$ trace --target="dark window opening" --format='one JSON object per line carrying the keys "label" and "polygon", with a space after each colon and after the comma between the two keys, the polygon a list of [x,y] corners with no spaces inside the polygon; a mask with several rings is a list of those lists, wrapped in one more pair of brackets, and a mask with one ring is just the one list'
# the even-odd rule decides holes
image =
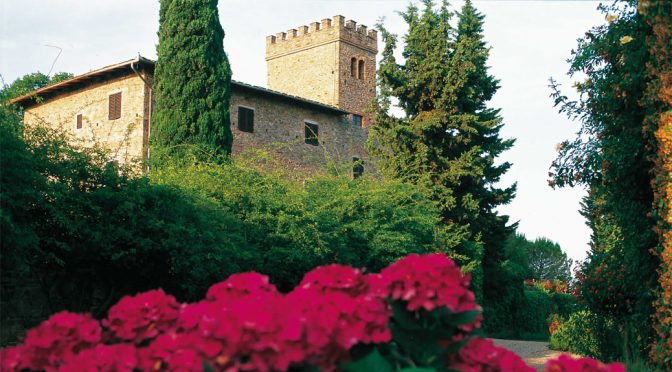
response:
{"label": "dark window opening", "polygon": [[83,125],[83,123],[82,114],[78,114],[76,117],[76,129],[81,129]]}
{"label": "dark window opening", "polygon": [[318,137],[318,125],[316,124],[305,122],[305,143],[311,145],[316,146],[319,144]]}
{"label": "dark window opening", "polygon": [[108,119],[111,120],[119,119],[121,116],[121,109],[122,99],[121,92],[109,95],[109,104]]}
{"label": "dark window opening", "polygon": [[361,115],[353,114],[352,117],[352,122],[354,126],[362,127],[362,117]]}
{"label": "dark window opening", "polygon": [[363,160],[362,162],[360,158],[354,157],[353,158],[353,179],[355,179],[363,175],[364,171]]}
{"label": "dark window opening", "polygon": [[365,62],[364,60],[360,60],[359,62],[358,69],[358,78],[363,80],[365,77],[364,73],[365,69]]}
{"label": "dark window opening", "polygon": [[254,133],[254,110],[246,107],[238,106],[238,129],[243,132]]}
{"label": "dark window opening", "polygon": [[357,75],[356,71],[357,65],[357,61],[355,57],[352,57],[351,60],[351,77],[356,77]]}

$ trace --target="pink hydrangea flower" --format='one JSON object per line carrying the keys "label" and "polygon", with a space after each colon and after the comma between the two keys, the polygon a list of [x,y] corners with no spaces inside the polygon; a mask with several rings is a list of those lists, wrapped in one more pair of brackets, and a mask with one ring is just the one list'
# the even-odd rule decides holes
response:
{"label": "pink hydrangea flower", "polygon": [[93,347],[101,341],[101,327],[90,315],[75,314],[67,312],[60,312],[55,314],[35,328],[28,331],[24,344],[20,349],[21,360],[20,367],[36,370],[56,371],[64,360],[82,351]]}
{"label": "pink hydrangea flower", "polygon": [[535,369],[526,365],[521,357],[504,348],[495,346],[491,340],[475,337],[466,342],[468,343],[462,347],[457,354],[452,356],[450,368],[464,372],[533,372]]}
{"label": "pink hydrangea flower", "polygon": [[585,357],[576,359],[567,354],[562,354],[556,359],[551,360],[546,363],[545,370],[547,372],[625,372],[625,368],[623,364],[619,363],[604,364],[596,360]]}
{"label": "pink hydrangea flower", "polygon": [[123,298],[109,310],[107,319],[103,321],[103,325],[107,327],[114,336],[122,340],[138,343],[156,337],[159,333],[164,332],[174,327],[180,312],[180,306],[174,297],[166,294],[160,289],[141,293],[135,296],[127,296]]}
{"label": "pink hydrangea flower", "polygon": [[137,367],[137,360],[135,347],[131,344],[104,345],[100,344],[94,348],[85,350],[76,355],[65,360],[58,370],[64,372],[88,372],[92,371],[105,372],[131,372]]}
{"label": "pink hydrangea flower", "polygon": [[12,347],[8,347],[0,350],[0,371],[19,371],[26,368],[26,366],[22,364],[21,358],[23,346],[16,346]]}
{"label": "pink hydrangea flower", "polygon": [[254,272],[248,272],[231,275],[227,280],[210,287],[205,298],[210,301],[218,301],[224,303],[234,300],[237,300],[244,296],[262,293],[278,293],[277,289],[274,285],[270,284],[267,276]]}

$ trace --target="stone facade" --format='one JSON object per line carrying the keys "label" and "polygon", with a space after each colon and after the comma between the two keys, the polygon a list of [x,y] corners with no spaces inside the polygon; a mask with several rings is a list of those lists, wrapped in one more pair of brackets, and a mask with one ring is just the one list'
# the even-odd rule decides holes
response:
{"label": "stone facade", "polygon": [[[111,159],[123,164],[142,159],[147,147],[147,131],[145,119],[148,113],[146,94],[148,89],[141,78],[133,74],[127,74],[120,77],[116,77],[83,87],[76,90],[54,96],[24,110],[24,123],[28,126],[40,124],[46,124],[53,128],[57,128],[70,135],[73,141],[84,146],[100,145],[110,152]],[[115,93],[121,93],[121,115],[119,119],[109,120],[109,96]],[[81,128],[77,128],[78,115],[81,115]]]}
{"label": "stone facade", "polygon": [[[326,164],[334,165],[342,170],[349,169],[354,158],[368,160],[364,146],[367,136],[366,129],[353,125],[346,110],[263,88],[233,81],[231,87],[231,129],[234,136],[233,155],[237,156],[249,149],[260,149],[268,152],[291,174],[301,175],[326,170]],[[24,121],[26,125],[44,124],[59,129],[70,136],[74,142],[87,146],[101,145],[111,153],[111,159],[123,164],[138,163],[147,158],[149,138],[151,131],[151,84],[154,79],[150,68],[143,71],[140,78],[131,68],[106,75],[98,76],[93,84],[82,82],[63,91],[47,93],[44,99],[24,102]],[[240,131],[238,114],[241,107],[253,111],[253,132]],[[110,96],[121,92],[121,116],[117,119],[110,119]],[[318,144],[314,145],[306,143],[306,122],[318,127]],[[78,115],[82,120],[78,129]]]}
{"label": "stone facade", "polygon": [[331,19],[327,19],[271,36],[266,37],[267,85],[271,89],[335,106],[363,117],[365,127],[371,120],[365,111],[375,96],[375,59],[377,52],[377,32],[350,20],[346,22],[344,16],[336,16]]}
{"label": "stone facade", "polygon": [[[313,171],[325,168],[326,163],[345,169],[356,158],[370,164],[364,146],[367,135],[365,127],[369,120],[365,111],[375,96],[375,58],[377,51],[377,32],[337,15],[332,19],[327,19],[267,38],[268,89],[232,81],[231,114],[232,131],[234,135],[233,155],[239,155],[249,148],[269,150],[288,170],[302,170]],[[71,134],[73,140],[87,146],[98,144],[110,151],[112,160],[125,164],[145,160],[149,154],[149,139],[151,132],[153,61],[138,58],[102,68],[22,97],[14,101],[24,107],[26,125],[45,123]],[[253,110],[253,132],[239,130],[239,106]],[[306,143],[305,123],[318,127],[318,142],[313,144]],[[121,114],[118,119],[111,111],[111,95],[121,93]]]}
{"label": "stone facade", "polygon": [[[278,155],[280,160],[287,170],[308,171],[324,169],[326,164],[330,163],[339,166],[345,166],[352,163],[353,158],[366,159],[367,155],[364,145],[367,135],[366,130],[351,123],[345,112],[313,103],[300,101],[265,89],[234,82],[232,86],[231,107],[231,121],[234,138],[233,145],[233,155],[237,156],[249,148],[261,148]],[[253,133],[239,130],[239,113],[240,107],[254,110]],[[318,125],[318,145],[307,144],[305,140],[305,123]]]}

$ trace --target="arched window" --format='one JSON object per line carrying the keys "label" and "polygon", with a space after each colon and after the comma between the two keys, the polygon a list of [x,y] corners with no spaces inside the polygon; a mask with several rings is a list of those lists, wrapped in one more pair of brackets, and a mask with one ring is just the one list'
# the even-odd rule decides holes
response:
{"label": "arched window", "polygon": [[352,57],[351,60],[351,77],[355,77],[357,76],[356,71],[357,65],[357,61],[355,57]]}
{"label": "arched window", "polygon": [[358,79],[362,79],[362,81],[365,77],[364,70],[365,72],[365,61],[363,60],[359,60],[358,69]]}

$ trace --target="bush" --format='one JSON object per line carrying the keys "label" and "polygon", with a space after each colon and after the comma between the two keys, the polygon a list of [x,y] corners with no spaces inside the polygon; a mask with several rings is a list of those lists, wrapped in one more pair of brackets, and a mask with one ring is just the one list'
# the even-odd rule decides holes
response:
{"label": "bush", "polygon": [[[107,155],[96,149],[84,149],[68,144],[68,139],[58,132],[42,128],[21,128],[17,116],[5,111],[0,128],[0,145],[4,152],[0,160],[0,200],[3,303],[17,304],[27,301],[10,289],[26,287],[27,283],[41,283],[38,287],[46,297],[50,312],[61,310],[104,312],[108,306],[122,295],[160,286],[170,290],[181,298],[193,298],[213,282],[240,270],[246,262],[246,254],[238,249],[244,245],[242,224],[231,214],[221,210],[212,202],[189,195],[174,187],[152,184],[144,177],[131,178],[126,170],[107,162]],[[15,296],[11,302],[6,296]]]}
{"label": "bush", "polygon": [[536,290],[525,290],[526,311],[523,311],[518,314],[517,321],[518,325],[522,331],[533,333],[546,333],[548,328],[547,319],[552,311],[552,301],[550,295],[542,291]]}
{"label": "bush", "polygon": [[550,337],[549,347],[554,350],[566,351],[607,361],[617,360],[622,357],[622,352],[621,347],[623,339],[617,325],[613,320],[597,314],[584,310],[573,313],[566,322],[562,323]]}
{"label": "bush", "polygon": [[[415,186],[397,182],[374,181],[363,178],[354,181],[332,176],[316,176],[302,184],[284,179],[281,175],[237,163],[187,163],[153,168],[151,179],[143,176],[131,177],[130,171],[108,162],[107,154],[95,148],[85,149],[74,146],[60,133],[43,128],[23,129],[15,113],[2,111],[0,137],[3,155],[0,159],[0,218],[2,257],[2,343],[10,342],[15,335],[5,335],[9,325],[33,326],[47,315],[60,310],[89,311],[99,318],[122,295],[162,286],[183,301],[200,298],[211,283],[220,281],[236,271],[258,271],[270,276],[285,291],[297,284],[306,272],[320,265],[336,262],[352,264],[375,271],[409,253],[448,251],[450,235],[440,228],[438,215],[432,205]],[[41,306],[32,306],[28,298],[37,298]]]}
{"label": "bush", "polygon": [[[203,300],[196,303],[181,304],[160,289],[124,298],[111,308],[107,318],[100,324],[89,316],[64,312],[56,314],[29,332],[23,345],[0,350],[0,367],[3,371],[38,370],[179,370],[236,371],[240,370],[287,371],[342,370],[352,372],[381,371],[534,371],[519,356],[477,336],[481,315],[473,293],[468,289],[469,279],[464,277],[453,261],[440,254],[427,255],[410,255],[385,268],[378,274],[365,274],[348,266],[332,265],[317,268],[306,275],[300,285],[287,294],[280,293],[264,276],[254,273],[235,274],[224,282],[212,286]],[[591,359],[576,360],[564,355],[548,363],[547,370],[616,372],[624,370],[621,364],[603,365]]]}
{"label": "bush", "polygon": [[378,270],[406,254],[443,251],[448,254],[455,243],[450,241],[451,235],[439,226],[440,218],[432,203],[425,198],[418,187],[397,181],[372,180],[365,177],[353,180],[327,175],[314,175],[301,183],[294,181],[272,166],[261,166],[240,160],[233,160],[226,164],[182,160],[156,167],[150,176],[154,183],[177,187],[196,197],[213,201],[221,210],[233,214],[244,226],[247,250],[257,258],[252,266],[246,268],[269,276],[280,289],[289,290],[299,282],[305,273],[317,266],[332,263],[348,264],[372,270]]}

